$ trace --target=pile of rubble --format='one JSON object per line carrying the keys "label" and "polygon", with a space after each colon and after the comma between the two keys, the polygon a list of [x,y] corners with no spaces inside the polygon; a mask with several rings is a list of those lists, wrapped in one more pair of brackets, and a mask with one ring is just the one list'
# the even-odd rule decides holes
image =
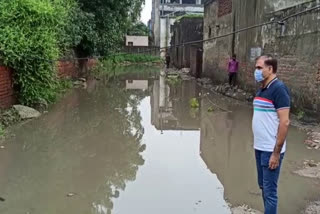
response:
{"label": "pile of rubble", "polygon": [[251,102],[253,100],[254,96],[251,94],[239,88],[238,87],[238,86],[233,87],[226,83],[227,84],[220,85],[216,85],[214,86],[212,82],[209,78],[203,78],[197,80],[198,84],[202,86],[204,88],[209,89],[212,91],[214,91],[223,95],[229,97],[242,101],[247,101]]}
{"label": "pile of rubble", "polygon": [[311,178],[315,178],[320,179],[320,163],[316,163],[315,161],[311,160],[305,160],[302,169],[297,170],[295,173],[301,176]]}
{"label": "pile of rubble", "polygon": [[310,203],[304,212],[304,214],[319,214],[320,212],[320,201],[316,201],[311,203]]}
{"label": "pile of rubble", "polygon": [[307,146],[308,149],[313,149],[320,150],[320,132],[313,130],[315,131],[308,132],[307,136],[308,136],[306,141],[304,142]]}
{"label": "pile of rubble", "polygon": [[263,213],[257,210],[255,210],[251,208],[247,205],[242,205],[242,206],[231,208],[232,214],[261,214]]}

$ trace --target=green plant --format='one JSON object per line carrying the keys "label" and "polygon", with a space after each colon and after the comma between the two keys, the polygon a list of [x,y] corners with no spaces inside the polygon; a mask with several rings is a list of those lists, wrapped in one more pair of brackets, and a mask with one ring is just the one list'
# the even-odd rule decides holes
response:
{"label": "green plant", "polygon": [[126,54],[122,53],[124,54],[120,54],[108,57],[104,60],[102,62],[103,64],[112,65],[112,64],[115,65],[125,63],[144,63],[153,62],[157,62],[161,61],[160,57],[156,56],[141,54]]}
{"label": "green plant", "polygon": [[4,125],[0,124],[0,138],[4,136],[5,135],[5,131],[3,126]]}
{"label": "green plant", "polygon": [[203,14],[186,14],[181,16],[180,16],[176,18],[176,22],[180,22],[183,18],[203,18],[204,17]]}
{"label": "green plant", "polygon": [[181,80],[180,76],[176,75],[170,75],[169,77],[168,75],[167,82],[168,84],[172,86],[176,86],[180,84],[181,84],[182,80]]}
{"label": "green plant", "polygon": [[61,79],[60,81],[59,79],[58,90],[61,94],[62,93],[69,89],[73,87],[73,84],[71,79]]}
{"label": "green plant", "polygon": [[193,108],[199,108],[200,104],[199,106],[199,100],[198,102],[197,98],[193,98],[191,99],[190,99],[189,103],[192,109]]}
{"label": "green plant", "polygon": [[132,25],[128,30],[127,35],[138,36],[149,36],[150,31],[148,27],[142,22],[140,22],[142,21],[138,22]]}
{"label": "green plant", "polygon": [[6,65],[14,69],[14,82],[17,88],[20,102],[27,105],[32,105],[36,103],[40,100],[45,100],[48,102],[54,102],[59,86],[56,75],[54,61],[58,59],[60,53],[59,44],[59,40],[61,33],[61,28],[63,28],[68,15],[68,9],[66,2],[62,0],[15,0],[13,1],[1,1],[0,6],[0,55]]}
{"label": "green plant", "polygon": [[77,53],[83,56],[93,55],[93,54],[105,56],[111,52],[117,50],[121,47],[125,34],[132,24],[138,20],[141,10],[145,0],[77,0],[79,4],[81,10],[92,17],[90,20],[91,33],[85,34],[82,38],[80,43],[77,47]]}
{"label": "green plant", "polygon": [[298,110],[297,115],[298,120],[300,120],[305,116],[305,112],[301,110]]}
{"label": "green plant", "polygon": [[208,110],[208,112],[214,112],[214,108],[213,107],[209,107]]}

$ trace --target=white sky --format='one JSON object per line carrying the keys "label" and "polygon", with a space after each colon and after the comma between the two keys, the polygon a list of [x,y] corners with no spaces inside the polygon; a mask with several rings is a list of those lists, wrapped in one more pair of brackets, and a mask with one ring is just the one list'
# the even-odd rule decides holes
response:
{"label": "white sky", "polygon": [[141,13],[141,21],[145,23],[146,25],[151,17],[152,5],[152,0],[145,0],[145,4],[142,12]]}

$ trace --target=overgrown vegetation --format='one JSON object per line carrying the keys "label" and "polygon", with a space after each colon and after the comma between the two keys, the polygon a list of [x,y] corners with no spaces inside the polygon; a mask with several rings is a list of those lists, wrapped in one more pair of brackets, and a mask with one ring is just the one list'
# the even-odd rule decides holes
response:
{"label": "overgrown vegetation", "polygon": [[200,107],[200,106],[199,102],[197,98],[193,98],[191,99],[190,99],[189,103],[191,108],[196,109]]}
{"label": "overgrown vegetation", "polygon": [[0,139],[5,135],[4,126],[3,128],[2,124],[0,124]]}
{"label": "overgrown vegetation", "polygon": [[180,22],[181,19],[186,18],[203,18],[204,17],[203,14],[187,14],[180,16],[176,18],[176,22]]}
{"label": "overgrown vegetation", "polygon": [[180,84],[181,84],[182,80],[180,76],[178,75],[169,75],[167,79],[166,80],[168,84],[172,86],[176,86]]}
{"label": "overgrown vegetation", "polygon": [[95,0],[88,1],[86,0],[12,0],[8,1],[0,1],[0,59],[6,65],[14,69],[14,81],[20,103],[33,106],[39,102],[45,101],[49,103],[54,101],[59,91],[65,87],[64,83],[59,81],[56,75],[56,61],[60,58],[74,52],[79,57],[87,57],[97,55],[104,55],[117,50],[120,46],[124,36],[128,30],[136,21],[140,13],[144,0],[119,0],[115,1]]}
{"label": "overgrown vegetation", "polygon": [[111,78],[115,78],[120,76],[123,75],[142,75],[149,74],[155,76],[159,73],[159,69],[155,66],[150,66],[143,64],[130,64],[126,66],[124,66],[116,64],[111,64],[107,61],[102,61],[94,68],[93,72],[95,77],[100,79],[101,78],[105,79],[107,81]]}
{"label": "overgrown vegetation", "polygon": [[49,0],[15,0],[13,1],[2,1],[0,5],[0,47],[1,57],[4,61],[4,63],[15,70],[14,78],[18,91],[20,102],[26,104],[30,105],[35,103],[42,99],[50,102],[54,101],[58,86],[56,75],[55,75],[53,62],[49,61],[58,59],[59,55],[59,49],[58,44],[59,34],[64,26],[64,21],[68,15],[67,8],[62,2],[57,0],[53,3]]}
{"label": "overgrown vegetation", "polygon": [[135,24],[131,27],[129,29],[127,33],[127,35],[134,36],[149,36],[150,32],[149,28],[142,22],[139,22]]}
{"label": "overgrown vegetation", "polygon": [[156,62],[160,62],[161,60],[161,58],[156,56],[140,54],[121,54],[117,55],[109,57],[103,61],[113,64],[130,63],[139,63]]}

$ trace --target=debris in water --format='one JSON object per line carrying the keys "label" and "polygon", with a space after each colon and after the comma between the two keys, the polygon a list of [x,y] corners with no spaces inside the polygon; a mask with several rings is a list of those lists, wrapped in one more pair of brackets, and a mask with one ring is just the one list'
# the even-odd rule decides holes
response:
{"label": "debris in water", "polygon": [[0,201],[4,202],[6,200],[4,198],[0,197]]}
{"label": "debris in water", "polygon": [[68,192],[67,197],[72,197],[76,195],[75,193],[69,193]]}
{"label": "debris in water", "polygon": [[214,108],[213,107],[209,107],[208,110],[208,112],[214,112]]}
{"label": "debris in water", "polygon": [[5,149],[5,146],[0,146],[0,149]]}
{"label": "debris in water", "polygon": [[309,162],[308,165],[311,167],[317,167],[317,164]]}
{"label": "debris in water", "polygon": [[200,104],[199,106],[199,102],[196,98],[192,98],[189,103],[190,103],[191,108],[199,108]]}
{"label": "debris in water", "polygon": [[299,175],[304,177],[315,178],[320,178],[320,163],[316,163],[312,160],[305,160],[304,162],[304,166],[300,169],[294,172],[295,173]]}

